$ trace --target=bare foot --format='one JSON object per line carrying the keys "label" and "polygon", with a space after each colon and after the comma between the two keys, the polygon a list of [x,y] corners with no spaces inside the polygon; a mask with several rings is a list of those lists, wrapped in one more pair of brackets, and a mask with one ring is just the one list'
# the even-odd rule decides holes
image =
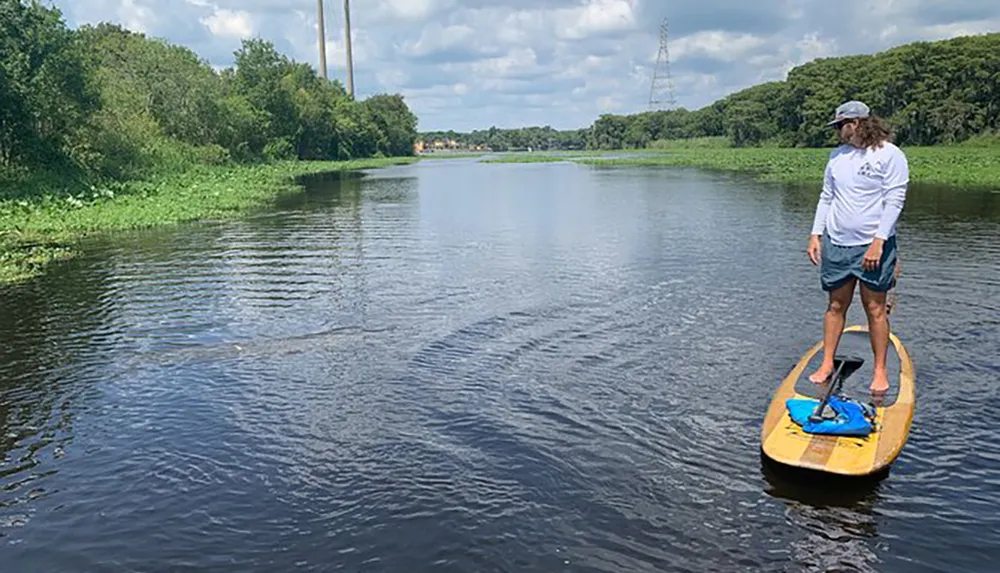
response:
{"label": "bare foot", "polygon": [[833,363],[828,365],[824,363],[812,374],[808,377],[810,381],[816,384],[823,384],[828,380],[834,369]]}
{"label": "bare foot", "polygon": [[884,372],[876,372],[872,383],[869,389],[875,394],[880,394],[884,393],[889,389],[889,385],[887,373],[883,371]]}

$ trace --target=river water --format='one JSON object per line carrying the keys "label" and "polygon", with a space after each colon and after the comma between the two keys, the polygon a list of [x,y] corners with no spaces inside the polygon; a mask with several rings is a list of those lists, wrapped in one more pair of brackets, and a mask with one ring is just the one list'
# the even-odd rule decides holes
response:
{"label": "river water", "polygon": [[[28,285],[4,290],[0,319],[0,560],[4,572],[65,571],[722,571],[994,571],[1000,552],[1000,441],[995,439],[1000,412],[1000,194],[913,188],[899,229],[903,270],[893,327],[912,355],[917,372],[918,404],[910,439],[888,478],[854,487],[796,481],[761,464],[758,431],[772,391],[803,352],[820,337],[824,301],[816,271],[803,254],[817,190],[757,184],[738,177],[684,169],[594,168],[572,164],[486,164],[455,158],[310,181],[306,192],[244,219],[117,235],[90,243],[84,255]],[[856,300],[850,322],[864,321]]]}

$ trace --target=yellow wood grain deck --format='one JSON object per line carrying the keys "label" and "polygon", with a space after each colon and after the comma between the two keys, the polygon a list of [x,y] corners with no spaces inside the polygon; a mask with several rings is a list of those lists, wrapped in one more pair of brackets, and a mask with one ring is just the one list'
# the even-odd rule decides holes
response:
{"label": "yellow wood grain deck", "polygon": [[[795,385],[814,355],[822,349],[822,341],[818,342],[802,357],[775,392],[767,412],[761,431],[761,441],[764,454],[775,461],[793,466],[837,474],[859,476],[875,473],[883,469],[896,459],[907,439],[915,407],[915,377],[912,363],[906,350],[895,334],[890,334],[890,340],[901,360],[898,380],[890,380],[890,384],[898,387],[898,398],[887,407],[877,407],[876,430],[866,437],[851,437],[808,434],[789,418],[785,402],[791,398],[810,398],[796,392]],[[844,332],[867,331],[866,326],[847,327]]]}

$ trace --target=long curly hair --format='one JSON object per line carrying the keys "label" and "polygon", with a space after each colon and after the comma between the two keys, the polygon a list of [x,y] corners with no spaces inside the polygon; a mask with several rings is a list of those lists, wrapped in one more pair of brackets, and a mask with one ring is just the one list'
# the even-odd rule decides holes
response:
{"label": "long curly hair", "polygon": [[894,135],[892,129],[882,118],[873,115],[866,118],[859,119],[856,131],[856,136],[857,140],[863,148],[880,147],[883,143],[887,141],[891,142]]}

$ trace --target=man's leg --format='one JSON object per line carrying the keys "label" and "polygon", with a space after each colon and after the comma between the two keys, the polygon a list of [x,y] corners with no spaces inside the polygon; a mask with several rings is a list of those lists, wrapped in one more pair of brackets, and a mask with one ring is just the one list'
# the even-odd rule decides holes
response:
{"label": "man's leg", "polygon": [[889,316],[896,307],[898,297],[897,294],[898,279],[901,271],[900,259],[897,253],[895,268],[893,274],[894,282],[887,293],[886,298],[886,315]]}
{"label": "man's leg", "polygon": [[862,282],[861,291],[861,297],[868,320],[871,344],[874,357],[874,376],[870,388],[873,393],[882,393],[889,389],[888,373],[886,364],[889,339],[889,324],[886,309],[886,293],[872,290]]}
{"label": "man's leg", "polygon": [[856,278],[852,276],[842,285],[830,291],[828,306],[824,316],[824,326],[823,359],[819,368],[809,376],[810,381],[819,384],[824,383],[832,374],[834,370],[834,358],[845,324],[847,311],[853,297]]}

